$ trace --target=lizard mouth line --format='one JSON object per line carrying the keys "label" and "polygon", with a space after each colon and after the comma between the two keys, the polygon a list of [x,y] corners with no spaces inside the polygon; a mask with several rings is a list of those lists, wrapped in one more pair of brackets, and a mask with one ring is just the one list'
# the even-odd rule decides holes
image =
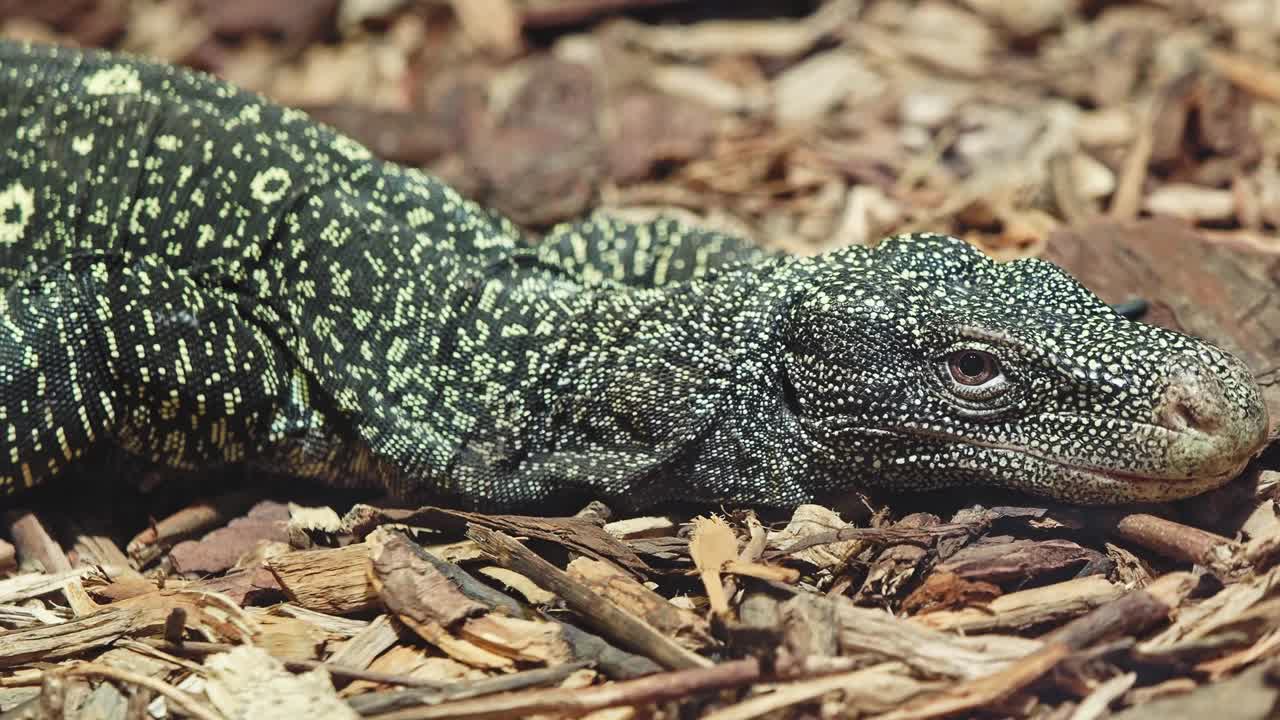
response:
{"label": "lizard mouth line", "polygon": [[882,432],[901,437],[925,437],[970,445],[1027,458],[1037,462],[1049,464],[1066,471],[1077,472],[1118,482],[1133,483],[1150,483],[1211,482],[1229,478],[1237,473],[1247,461],[1242,461],[1227,471],[1203,475],[1142,473],[1130,470],[1075,463],[1043,455],[1021,447],[963,437],[947,433],[910,429],[894,428]]}
{"label": "lizard mouth line", "polygon": [[1051,464],[1066,470],[1126,483],[1188,483],[1209,482],[1227,479],[1234,475],[1239,469],[1238,467],[1230,471],[1209,475],[1196,476],[1186,475],[1145,475],[1127,471],[1108,469],[1085,465],[1078,465],[1050,459],[1030,453],[1013,450],[1007,450],[1040,461]]}

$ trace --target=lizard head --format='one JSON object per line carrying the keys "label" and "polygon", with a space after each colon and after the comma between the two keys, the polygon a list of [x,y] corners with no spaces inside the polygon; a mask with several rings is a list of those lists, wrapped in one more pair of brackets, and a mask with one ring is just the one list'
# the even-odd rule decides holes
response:
{"label": "lizard head", "polygon": [[872,486],[923,489],[968,483],[993,484],[1085,504],[1167,500],[1190,496],[1219,486],[1237,474],[1266,441],[1269,415],[1252,374],[1240,360],[1205,341],[1124,318],[1056,266],[1036,259],[997,263],[962,241],[937,234],[892,237],[874,251],[843,251],[816,260],[803,292],[788,308],[783,366],[791,408],[806,439],[828,463]]}

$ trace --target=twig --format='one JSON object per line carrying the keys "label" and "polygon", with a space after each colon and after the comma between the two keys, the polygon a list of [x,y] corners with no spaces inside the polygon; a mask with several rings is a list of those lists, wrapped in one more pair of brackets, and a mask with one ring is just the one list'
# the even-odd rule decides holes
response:
{"label": "twig", "polygon": [[63,549],[49,534],[37,516],[30,512],[8,513],[5,519],[10,535],[13,539],[18,554],[38,560],[47,573],[59,573],[69,571],[72,567]]}
{"label": "twig", "polygon": [[76,677],[94,677],[133,684],[150,690],[164,697],[183,712],[200,720],[226,720],[222,715],[200,704],[189,694],[157,679],[130,671],[96,663],[78,662],[65,670],[57,671],[61,674]]}
{"label": "twig", "polygon": [[1232,53],[1220,50],[1207,50],[1204,55],[1215,71],[1226,77],[1229,81],[1254,96],[1273,103],[1280,102],[1280,73],[1272,66],[1256,62]]}
{"label": "twig", "polygon": [[1086,697],[1082,701],[1069,720],[1094,720],[1105,715],[1110,704],[1130,689],[1134,684],[1137,678],[1137,674],[1133,672],[1115,676],[1098,686]]}
{"label": "twig", "polygon": [[588,666],[588,662],[573,662],[549,667],[532,669],[473,681],[461,681],[450,684],[438,690],[423,688],[407,689],[361,694],[348,699],[349,704],[362,715],[372,715],[421,706],[481,697],[496,694],[524,690],[528,688],[558,684],[573,673]]}
{"label": "twig", "polygon": [[148,563],[181,540],[191,537],[205,530],[222,525],[247,510],[258,497],[257,493],[245,492],[230,493],[183,508],[157,522],[149,528],[134,536],[126,547],[126,553],[140,563]]}
{"label": "twig", "polygon": [[[406,687],[440,689],[446,684],[405,675],[378,672],[349,666],[309,660],[281,660],[287,669],[293,672],[304,672],[323,667],[332,677],[353,680],[360,680],[391,685],[398,685]],[[232,644],[194,641],[185,641],[179,644],[171,643],[165,640],[150,638],[136,638],[136,642],[175,654],[206,655],[230,651],[238,646]]]}
{"label": "twig", "polygon": [[[900,672],[905,666],[897,662],[886,662],[860,669],[831,675],[804,679],[796,682],[776,686],[773,692],[755,695],[735,704],[722,708],[704,716],[704,720],[750,720],[795,705],[811,701],[833,691],[843,691],[847,695],[865,681],[876,689],[883,689],[875,682],[875,678]],[[921,683],[921,688],[928,688],[927,684]]]}
{"label": "twig", "polygon": [[1058,629],[1043,639],[1049,644],[1059,643],[1077,651],[1110,638],[1125,636],[1135,636],[1152,625],[1165,619],[1193,589],[1196,583],[1190,573],[1176,572],[1162,576],[1144,588],[1131,591],[1113,602],[1106,604]]}
{"label": "twig", "polygon": [[1222,574],[1231,575],[1243,568],[1246,563],[1242,558],[1243,547],[1230,539],[1210,532],[1143,513],[1136,513],[1122,517],[1116,523],[1114,532],[1117,536],[1172,559],[1202,565]]}
{"label": "twig", "polygon": [[1049,175],[1054,201],[1069,225],[1082,225],[1092,219],[1095,213],[1090,201],[1079,192],[1073,167],[1073,155],[1069,152],[1059,152],[1049,159]]}
{"label": "twig", "polygon": [[497,718],[521,718],[537,713],[554,713],[558,715],[578,716],[610,707],[645,705],[683,699],[692,694],[745,686],[762,678],[759,662],[754,657],[711,666],[661,673],[638,679],[584,688],[552,688],[456,702],[371,716],[375,720],[433,720],[439,718],[463,718],[470,720]]}
{"label": "twig", "polygon": [[764,560],[774,560],[815,546],[853,540],[868,542],[927,545],[939,538],[962,533],[978,534],[985,528],[985,523],[949,523],[926,528],[869,528],[847,527],[834,531],[810,535],[783,548],[769,551],[764,556]]}

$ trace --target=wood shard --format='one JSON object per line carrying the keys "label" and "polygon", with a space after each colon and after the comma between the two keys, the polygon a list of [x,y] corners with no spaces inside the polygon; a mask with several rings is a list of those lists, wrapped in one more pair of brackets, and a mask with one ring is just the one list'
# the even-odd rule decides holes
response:
{"label": "wood shard", "polygon": [[914,616],[913,621],[935,629],[959,631],[967,634],[997,632],[1019,632],[1047,625],[1057,624],[1084,614],[1120,596],[1124,589],[1099,576],[1088,576],[1067,581],[1012,593],[994,598],[980,607],[970,607],[954,610],[941,610]]}
{"label": "wood shard", "polygon": [[367,544],[359,543],[336,549],[295,551],[271,558],[265,564],[291,601],[309,609],[332,614],[342,614],[368,611],[377,607],[379,600],[378,594],[369,579],[370,548]]}
{"label": "wood shard", "polygon": [[586,584],[601,596],[641,618],[660,631],[669,635],[683,646],[692,650],[708,647],[714,643],[709,622],[697,613],[678,607],[607,562],[578,557],[566,567],[568,575]]}
{"label": "wood shard", "polygon": [[356,720],[360,716],[337,697],[327,673],[320,669],[296,675],[287,671],[282,663],[259,648],[239,647],[229,652],[212,656],[205,663],[208,673],[206,693],[216,708],[227,717],[268,718],[275,720],[295,720],[299,717],[322,717],[337,720]]}

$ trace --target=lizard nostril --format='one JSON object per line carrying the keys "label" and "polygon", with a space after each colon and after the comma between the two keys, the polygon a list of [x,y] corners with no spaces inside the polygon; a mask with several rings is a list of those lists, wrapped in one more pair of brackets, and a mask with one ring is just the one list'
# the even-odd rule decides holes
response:
{"label": "lizard nostril", "polygon": [[1167,403],[1160,414],[1159,419],[1161,425],[1169,429],[1177,431],[1194,430],[1202,432],[1211,432],[1221,425],[1220,418],[1212,413],[1206,414],[1197,412],[1193,404],[1185,400],[1179,399]]}
{"label": "lizard nostril", "polygon": [[1267,413],[1258,388],[1246,365],[1228,358],[1206,358],[1187,354],[1171,358],[1161,370],[1166,382],[1154,411],[1155,422],[1172,432],[1166,443],[1166,465],[1170,473],[1193,477],[1225,476],[1237,473],[1266,440]]}
{"label": "lizard nostril", "polygon": [[1159,424],[1175,432],[1193,431],[1211,433],[1221,429],[1227,416],[1225,389],[1220,381],[1205,364],[1192,357],[1182,356],[1170,362],[1166,368],[1166,373],[1169,380],[1157,409],[1156,418]]}

